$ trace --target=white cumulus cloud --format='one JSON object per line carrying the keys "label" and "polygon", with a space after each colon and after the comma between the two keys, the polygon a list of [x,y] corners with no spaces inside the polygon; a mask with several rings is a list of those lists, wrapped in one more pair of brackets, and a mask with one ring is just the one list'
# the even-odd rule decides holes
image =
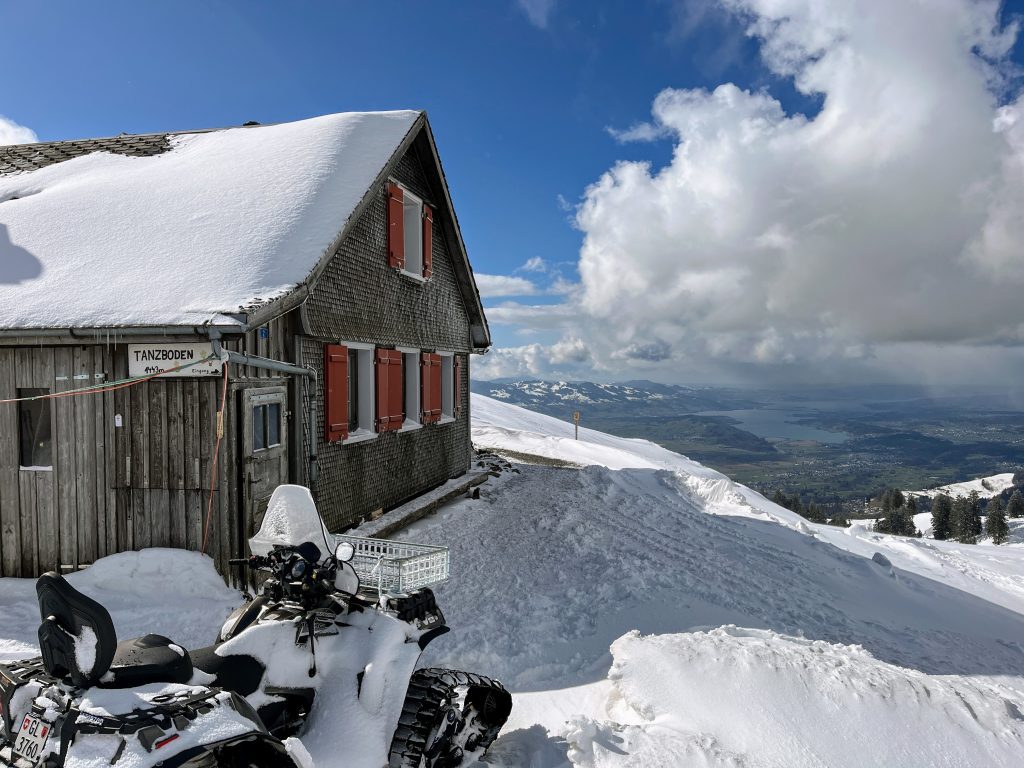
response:
{"label": "white cumulus cloud", "polygon": [[487,298],[493,297],[526,296],[535,294],[537,290],[532,282],[524,278],[501,275],[495,275],[476,273],[475,278],[478,289],[482,297]]}
{"label": "white cumulus cloud", "polygon": [[0,145],[31,143],[38,141],[36,134],[30,129],[19,124],[0,114]]}
{"label": "white cumulus cloud", "polygon": [[712,90],[666,88],[654,100],[652,121],[620,132],[622,139],[668,135],[675,144],[672,160],[661,169],[639,162],[620,161],[587,189],[575,220],[585,239],[579,257],[580,290],[575,295],[576,326],[565,331],[583,340],[597,360],[658,362],[691,372],[702,366],[873,363],[886,345],[932,346],[937,356],[953,347],[989,348],[1001,356],[1024,341],[1024,98],[1006,97],[1008,54],[1018,29],[1000,27],[996,0],[911,2],[871,0],[721,0],[760,41],[764,63],[803,92],[822,96],[821,112],[811,117],[787,113],[769,91],[747,91],[727,82]]}

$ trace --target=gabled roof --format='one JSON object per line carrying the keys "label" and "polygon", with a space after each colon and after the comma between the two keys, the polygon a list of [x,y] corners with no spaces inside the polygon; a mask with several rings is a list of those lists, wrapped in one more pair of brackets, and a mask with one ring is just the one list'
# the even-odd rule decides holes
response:
{"label": "gabled roof", "polygon": [[[416,137],[427,141],[437,161],[425,114],[415,111],[335,114],[291,123],[172,134],[160,134],[0,147],[0,329],[156,327],[161,326],[241,326],[254,310],[288,294],[320,268],[364,201]],[[489,345],[489,332],[452,210],[452,256],[479,347]]]}

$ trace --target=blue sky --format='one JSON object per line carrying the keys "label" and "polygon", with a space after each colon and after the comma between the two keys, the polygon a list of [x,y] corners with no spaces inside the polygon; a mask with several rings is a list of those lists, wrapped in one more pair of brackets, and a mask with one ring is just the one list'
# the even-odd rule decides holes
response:
{"label": "blue sky", "polygon": [[[480,272],[506,274],[533,256],[574,264],[580,240],[559,204],[559,195],[571,203],[613,162],[624,156],[667,160],[671,145],[640,145],[625,151],[604,128],[625,127],[647,116],[653,96],[665,86],[713,86],[724,78],[757,87],[772,80],[757,61],[756,47],[744,38],[742,24],[721,12],[691,20],[672,2],[566,2],[533,19],[515,0],[476,2],[323,2],[317,3],[215,2],[179,5],[179,13],[155,3],[7,3],[0,6],[0,33],[8,62],[26,62],[0,86],[0,112],[35,131],[42,140],[231,125],[247,121],[278,122],[338,111],[413,108],[428,109],[474,265]],[[774,84],[790,98],[796,93],[779,79]],[[46,28],[45,36],[22,34]]]}
{"label": "blue sky", "polygon": [[[534,296],[488,297],[488,305],[557,306],[566,314],[594,313],[594,290],[579,293],[577,263],[583,238],[595,234],[572,223],[586,188],[622,160],[651,161],[655,170],[670,164],[681,135],[652,124],[660,139],[624,142],[610,134],[650,119],[653,99],[665,88],[710,90],[725,84],[776,98],[785,114],[817,115],[825,97],[819,92],[801,93],[784,67],[767,65],[761,53],[766,38],[747,33],[760,14],[757,0],[737,0],[730,11],[714,0],[593,1],[589,0],[489,0],[478,2],[212,2],[173,5],[130,2],[0,3],[0,38],[8,68],[0,89],[0,114],[33,130],[43,140],[291,120],[336,111],[419,107],[429,111],[472,262],[478,273],[529,278]],[[491,325],[498,348],[580,342],[588,351],[552,355],[535,373],[590,373],[596,378],[630,378],[634,366],[613,364],[615,351],[598,354],[582,326],[548,318],[524,322],[510,322],[498,312]],[[653,371],[654,378],[726,377],[760,361],[695,351],[667,330],[651,338],[623,339],[618,358],[661,363],[656,353],[630,356],[629,349],[664,344],[679,365]],[[546,271],[516,271],[536,256],[544,260]],[[1022,10],[1017,1],[1002,9],[1003,22]],[[1003,61],[1024,60],[1018,40]],[[786,358],[763,361],[768,367],[787,366]],[[548,292],[560,276],[563,292]],[[840,0],[840,6],[867,0]]]}

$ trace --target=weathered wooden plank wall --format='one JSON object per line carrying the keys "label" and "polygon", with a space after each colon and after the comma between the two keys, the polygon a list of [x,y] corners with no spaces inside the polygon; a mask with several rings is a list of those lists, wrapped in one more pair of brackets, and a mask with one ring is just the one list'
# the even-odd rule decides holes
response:
{"label": "weathered wooden plank wall", "polygon": [[[17,410],[12,404],[0,406],[0,458],[0,490],[0,567],[5,574],[20,572],[21,567],[20,542],[20,497],[21,493],[18,466],[18,443]],[[16,397],[16,350],[0,348],[0,400]]]}
{"label": "weathered wooden plank wall", "polygon": [[[110,553],[152,546],[181,547],[194,550],[201,548],[208,508],[222,379],[166,378],[103,393],[52,399],[53,471],[20,470],[16,404],[0,404],[0,576],[33,576],[45,570],[78,568]],[[52,342],[30,346],[0,346],[0,399],[16,397],[18,389],[43,388],[56,393],[128,377],[127,340],[85,344]],[[242,498],[240,488],[239,422],[238,392],[248,387],[291,383],[290,376],[251,367],[232,366],[213,500],[207,547],[222,574],[229,574],[227,559],[244,554]],[[293,316],[273,320],[263,335],[257,329],[225,347],[286,362],[293,360]]]}

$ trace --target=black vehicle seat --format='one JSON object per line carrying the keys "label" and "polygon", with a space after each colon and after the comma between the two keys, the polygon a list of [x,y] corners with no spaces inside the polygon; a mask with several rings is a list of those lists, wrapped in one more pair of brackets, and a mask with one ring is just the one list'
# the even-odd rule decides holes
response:
{"label": "black vehicle seat", "polygon": [[61,576],[54,572],[48,572],[38,579],[36,589],[41,618],[38,636],[45,669],[51,675],[58,678],[69,677],[74,685],[84,687],[95,685],[106,672],[113,658],[117,642],[113,623],[108,612],[102,605],[77,591]]}
{"label": "black vehicle seat", "polygon": [[150,634],[142,637],[119,642],[108,672],[100,679],[100,688],[128,688],[155,682],[188,683],[193,675],[193,664],[188,652],[183,648],[174,644],[170,639],[160,635]]}
{"label": "black vehicle seat", "polygon": [[69,678],[74,685],[81,687],[99,686],[113,688],[131,687],[150,683],[186,683],[193,675],[193,666],[187,651],[174,645],[169,639],[158,635],[150,635],[118,643],[112,619],[104,607],[75,589],[59,574],[50,571],[39,578],[36,587],[42,622],[39,631],[39,641],[45,670],[56,678]]}

